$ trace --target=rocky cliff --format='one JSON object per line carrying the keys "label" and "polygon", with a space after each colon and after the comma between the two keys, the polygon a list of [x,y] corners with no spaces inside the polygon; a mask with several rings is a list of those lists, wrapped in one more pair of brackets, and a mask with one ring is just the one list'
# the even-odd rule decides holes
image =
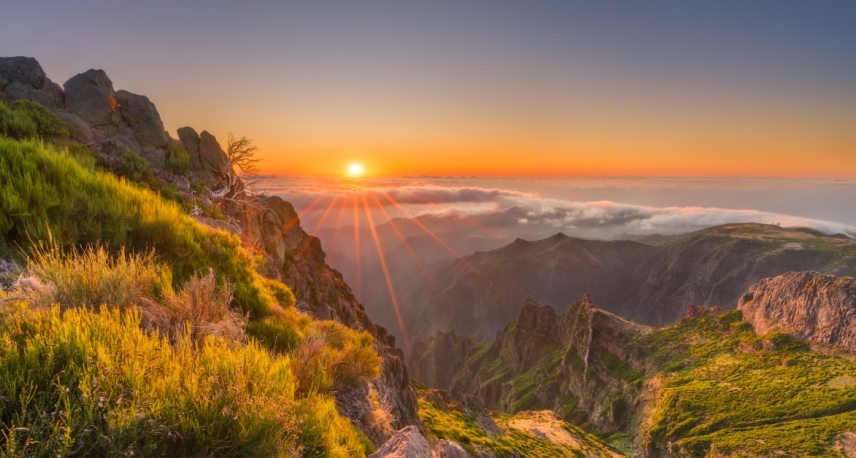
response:
{"label": "rocky cliff", "polygon": [[[484,344],[450,334],[440,334],[422,346],[417,347],[410,361],[414,372],[421,382],[449,391],[455,395],[472,394],[482,399],[488,408],[511,412],[535,409],[552,409],[566,419],[578,423],[589,423],[600,430],[615,431],[626,429],[638,404],[642,378],[646,369],[643,361],[638,361],[630,353],[633,348],[628,342],[650,332],[651,328],[625,320],[599,308],[587,296],[572,305],[566,313],[558,315],[552,307],[541,305],[530,299],[523,302],[516,320],[498,333],[494,341]],[[455,366],[454,372],[442,367],[447,360]]]}
{"label": "rocky cliff", "polygon": [[810,343],[825,347],[837,348],[852,353],[856,353],[856,280],[851,277],[839,278],[814,272],[792,272],[777,277],[764,279],[754,286],[741,298],[738,307],[743,313],[744,319],[750,323],[759,334],[767,334],[773,332],[783,332]]}
{"label": "rocky cliff", "polygon": [[[225,152],[214,136],[204,130],[200,133],[190,127],[179,128],[177,140],[166,132],[156,107],[147,97],[122,90],[114,90],[113,83],[103,70],[89,70],[71,78],[61,87],[49,80],[36,60],[28,57],[0,58],[0,101],[33,100],[52,110],[67,124],[74,139],[88,146],[105,169],[118,166],[129,151],[139,154],[149,164],[158,186],[173,185],[178,192],[202,205],[217,208],[224,218],[215,219],[198,216],[200,222],[240,235],[247,248],[264,259],[267,265],[263,273],[286,283],[296,295],[298,307],[318,319],[334,320],[356,329],[369,331],[375,338],[375,347],[383,361],[380,377],[369,384],[336,394],[339,410],[362,429],[377,446],[396,430],[411,425],[422,428],[417,412],[418,404],[400,351],[395,346],[395,340],[384,328],[374,325],[339,274],[325,263],[325,254],[318,239],[305,234],[293,206],[277,197],[248,195]],[[190,157],[190,171],[174,174],[165,164],[169,147],[183,148]]]}

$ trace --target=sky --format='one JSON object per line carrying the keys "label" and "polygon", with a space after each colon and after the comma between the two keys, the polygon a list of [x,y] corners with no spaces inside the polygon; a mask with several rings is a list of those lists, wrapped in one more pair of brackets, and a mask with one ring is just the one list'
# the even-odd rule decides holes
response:
{"label": "sky", "polygon": [[349,163],[360,162],[368,175],[475,175],[856,178],[856,3],[791,1],[511,2],[501,0],[408,2],[377,1],[301,2],[273,1],[31,1],[4,2],[0,55],[33,55],[57,83],[90,68],[104,68],[117,88],[146,95],[157,105],[168,132],[187,125],[225,139],[227,132],[250,136],[258,144],[264,172],[291,176],[343,174]]}

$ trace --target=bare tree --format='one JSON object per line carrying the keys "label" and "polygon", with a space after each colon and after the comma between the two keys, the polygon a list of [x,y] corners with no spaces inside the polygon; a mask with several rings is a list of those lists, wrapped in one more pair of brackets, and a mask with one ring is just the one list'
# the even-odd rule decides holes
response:
{"label": "bare tree", "polygon": [[247,175],[251,176],[257,174],[258,170],[258,165],[259,160],[256,156],[257,148],[253,143],[252,139],[245,136],[237,138],[229,131],[228,136],[226,153],[228,158],[233,166],[237,166],[241,171],[242,175]]}
{"label": "bare tree", "polygon": [[[253,140],[245,136],[237,137],[229,132],[227,138],[227,145],[226,154],[232,166],[241,170],[241,180],[247,190],[254,189],[258,183],[257,175],[259,170],[258,165],[259,160],[256,156],[257,148],[254,144]],[[230,187],[234,188],[234,183]]]}

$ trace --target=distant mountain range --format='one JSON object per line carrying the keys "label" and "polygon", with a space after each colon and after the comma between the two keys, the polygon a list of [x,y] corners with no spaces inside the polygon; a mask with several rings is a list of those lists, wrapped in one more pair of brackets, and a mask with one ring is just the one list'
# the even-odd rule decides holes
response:
{"label": "distant mountain range", "polygon": [[[611,241],[577,239],[560,234],[538,241],[517,240],[501,248],[451,260],[437,262],[425,270],[399,268],[393,281],[406,333],[411,341],[423,341],[440,331],[472,336],[486,342],[516,316],[520,302],[529,297],[563,312],[578,298],[588,293],[606,310],[648,325],[666,325],[675,323],[691,305],[734,307],[741,295],[756,281],[790,271],[809,270],[838,275],[856,275],[856,241],[843,235],[826,235],[812,230],[750,223],[722,225],[683,235]],[[401,333],[388,295],[376,294],[366,305],[367,313],[400,337]]]}

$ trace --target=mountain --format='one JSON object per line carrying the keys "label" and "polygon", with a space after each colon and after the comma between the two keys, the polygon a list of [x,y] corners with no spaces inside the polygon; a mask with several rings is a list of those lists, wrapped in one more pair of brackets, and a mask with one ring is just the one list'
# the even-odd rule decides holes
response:
{"label": "mountain", "polygon": [[[560,313],[585,293],[590,293],[605,310],[650,325],[673,324],[682,317],[690,304],[734,308],[741,295],[753,284],[761,279],[795,270],[811,270],[834,275],[856,275],[856,241],[842,235],[826,235],[810,230],[749,223],[723,225],[658,241],[656,245],[626,240],[603,241],[572,238],[560,234],[538,241],[517,240],[501,248],[456,259],[430,269],[430,278],[420,271],[412,272],[395,283],[406,333],[412,341],[423,340],[440,331],[472,336],[481,341],[488,340],[516,315],[520,302],[527,298],[557,306]],[[371,310],[376,320],[401,336],[388,299],[378,297]],[[377,308],[386,313],[374,313]]]}
{"label": "mountain", "polygon": [[[484,400],[486,407],[512,413],[534,409],[549,409],[565,420],[596,432],[612,446],[631,456],[768,456],[849,455],[856,426],[856,365],[847,346],[854,326],[851,320],[836,320],[838,333],[817,332],[825,320],[810,317],[832,316],[822,310],[846,317],[856,313],[852,299],[853,278],[836,278],[803,271],[763,280],[740,302],[740,309],[727,311],[717,308],[691,307],[678,324],[658,329],[628,321],[598,308],[588,297],[576,302],[562,315],[529,299],[522,304],[517,319],[507,325],[492,342],[482,343],[449,333],[440,334],[416,348],[410,362],[417,380],[459,396],[475,395]],[[830,343],[831,335],[845,337]]]}

